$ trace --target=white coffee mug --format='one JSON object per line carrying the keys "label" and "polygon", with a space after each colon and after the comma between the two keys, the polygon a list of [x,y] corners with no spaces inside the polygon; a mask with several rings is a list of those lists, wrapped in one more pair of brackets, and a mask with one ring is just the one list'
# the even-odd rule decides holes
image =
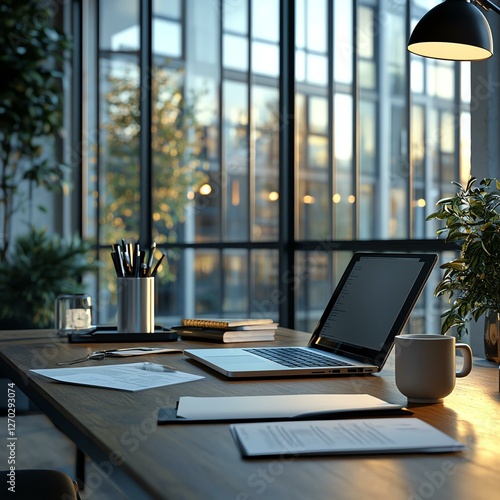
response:
{"label": "white coffee mug", "polygon": [[[407,397],[409,402],[424,403],[433,403],[441,401],[453,391],[457,377],[464,377],[469,374],[472,368],[472,351],[469,345],[461,343],[456,343],[455,338],[451,336],[431,334],[409,334],[395,336],[395,374],[396,384],[399,391]],[[461,350],[463,357],[463,365],[461,370],[456,371],[456,349]]]}

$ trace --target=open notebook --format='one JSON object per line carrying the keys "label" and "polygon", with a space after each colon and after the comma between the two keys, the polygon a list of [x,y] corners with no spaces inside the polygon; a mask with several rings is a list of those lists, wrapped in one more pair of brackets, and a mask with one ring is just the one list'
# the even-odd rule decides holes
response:
{"label": "open notebook", "polygon": [[188,349],[184,351],[187,356],[229,377],[299,376],[304,375],[347,375],[377,372],[381,370],[391,350],[395,336],[401,333],[418,299],[437,260],[437,256],[432,254],[402,254],[358,253],[353,256],[335,290],[307,346],[301,347],[224,348],[204,349]]}

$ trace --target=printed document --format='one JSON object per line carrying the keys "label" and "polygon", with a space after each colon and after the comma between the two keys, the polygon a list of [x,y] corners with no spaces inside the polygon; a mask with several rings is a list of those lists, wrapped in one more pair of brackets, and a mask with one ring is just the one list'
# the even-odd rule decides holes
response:
{"label": "printed document", "polygon": [[125,364],[98,366],[45,369],[29,370],[36,373],[60,382],[131,391],[136,391],[170,385],[202,379],[202,377],[179,371],[171,370],[155,363],[130,363]]}
{"label": "printed document", "polygon": [[462,444],[421,420],[412,417],[396,418],[349,419],[325,421],[297,421],[233,424],[229,427],[244,456],[252,457],[259,456],[355,454],[406,453],[429,453],[459,451],[466,449]]}

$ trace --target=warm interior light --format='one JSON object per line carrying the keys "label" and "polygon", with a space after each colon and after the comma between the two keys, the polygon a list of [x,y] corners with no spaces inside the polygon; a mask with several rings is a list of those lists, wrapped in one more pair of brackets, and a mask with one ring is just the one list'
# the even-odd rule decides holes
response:
{"label": "warm interior light", "polygon": [[279,193],[275,191],[273,191],[269,193],[268,198],[271,201],[277,201],[279,198]]}
{"label": "warm interior light", "polygon": [[303,198],[303,202],[306,204],[313,204],[315,202],[315,198],[313,196],[309,195],[305,195]]}
{"label": "warm interior light", "polygon": [[199,191],[200,194],[205,196],[210,194],[212,192],[212,188],[211,187],[209,184],[202,184],[204,185],[200,186]]}
{"label": "warm interior light", "polygon": [[408,45],[408,50],[413,53],[420,56],[444,60],[461,61],[474,61],[487,59],[493,55],[493,52],[484,48],[455,43],[443,42],[421,42]]}
{"label": "warm interior light", "polygon": [[335,204],[339,203],[341,199],[341,198],[340,194],[337,193],[333,195],[332,200]]}
{"label": "warm interior light", "polygon": [[232,206],[239,206],[240,202],[240,184],[238,180],[233,180],[232,183],[231,198],[231,202]]}
{"label": "warm interior light", "polygon": [[[487,59],[493,55],[493,41],[490,27],[485,17],[477,6],[466,0],[446,0],[426,13],[415,27],[408,42],[408,50],[417,55],[438,59],[461,61],[473,61]],[[500,13],[500,9],[487,0],[482,0],[480,5]]]}

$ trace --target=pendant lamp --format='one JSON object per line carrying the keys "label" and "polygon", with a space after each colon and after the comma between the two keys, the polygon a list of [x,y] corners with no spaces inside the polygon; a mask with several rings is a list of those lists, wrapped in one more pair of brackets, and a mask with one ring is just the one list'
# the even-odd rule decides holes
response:
{"label": "pendant lamp", "polygon": [[462,61],[474,61],[487,59],[493,55],[493,41],[490,27],[485,17],[477,5],[486,10],[493,10],[500,15],[500,9],[488,0],[475,0],[475,4],[465,0],[446,0],[426,13],[415,27],[408,42],[408,50],[413,53],[425,57],[447,60]]}

